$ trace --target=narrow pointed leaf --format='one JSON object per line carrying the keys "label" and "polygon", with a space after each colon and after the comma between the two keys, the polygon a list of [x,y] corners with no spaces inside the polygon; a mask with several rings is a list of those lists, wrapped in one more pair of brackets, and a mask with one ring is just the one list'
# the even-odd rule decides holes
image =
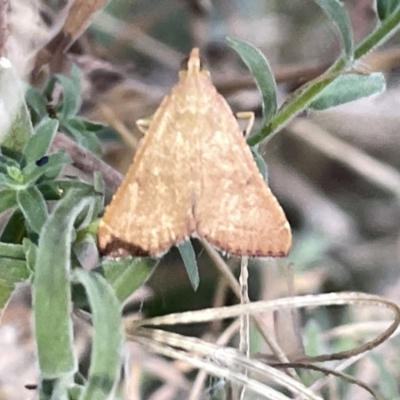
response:
{"label": "narrow pointed leaf", "polygon": [[71,190],[76,189],[89,194],[89,193],[93,192],[93,186],[87,183],[70,179],[72,180],[65,180],[49,181],[44,183],[38,184],[38,188],[41,192],[46,200],[59,200],[67,192]]}
{"label": "narrow pointed leaf", "polygon": [[149,279],[158,264],[158,260],[150,258],[127,258],[119,260],[107,258],[102,261],[103,272],[106,279],[111,285],[118,299],[121,303],[126,299]]}
{"label": "narrow pointed leaf", "polygon": [[105,400],[110,398],[114,393],[119,381],[122,359],[122,344],[123,340],[120,304],[114,293],[112,288],[100,274],[94,272],[90,273],[83,270],[76,270],[76,276],[85,288],[89,301],[92,315],[93,327],[93,333],[91,363],[88,376],[88,380],[82,393],[79,398],[81,400]]}
{"label": "narrow pointed leaf", "polygon": [[25,156],[26,162],[34,162],[39,159],[46,154],[50,146],[52,140],[57,131],[58,125],[58,120],[52,119],[45,117],[35,128],[35,133],[30,137],[25,146],[23,152]]}
{"label": "narrow pointed leaf", "polygon": [[62,129],[71,135],[79,144],[88,149],[95,154],[100,155],[101,153],[99,142],[95,133],[91,131],[85,130],[84,124],[77,118],[71,118],[63,122]]}
{"label": "narrow pointed leaf", "polygon": [[49,155],[45,163],[41,163],[38,165],[35,163],[30,163],[24,168],[22,172],[24,177],[25,184],[32,184],[44,175],[53,177],[57,176],[60,171],[63,167],[71,162],[70,158],[65,154],[61,150],[60,152]]}
{"label": "narrow pointed leaf", "polygon": [[47,107],[47,102],[45,96],[39,92],[36,88],[30,87],[29,87],[25,95],[26,102],[29,108],[36,114],[36,118],[40,119],[46,116],[47,114],[46,105]]}
{"label": "narrow pointed leaf", "polygon": [[255,161],[258,168],[262,176],[267,183],[268,181],[268,175],[267,166],[264,159],[263,158],[260,154],[257,147],[252,147],[250,148],[253,156],[254,161]]}
{"label": "narrow pointed leaf", "polygon": [[73,349],[73,339],[71,313],[70,267],[71,245],[72,236],[74,231],[73,226],[75,220],[80,213],[90,202],[90,198],[82,198],[80,191],[71,191],[62,199],[44,224],[39,240],[33,289],[34,330],[37,346],[37,352],[41,377],[48,379],[60,378],[65,374],[70,374],[76,372],[77,362]]}
{"label": "narrow pointed leaf", "polygon": [[188,276],[192,286],[195,291],[198,289],[200,279],[199,276],[198,267],[196,259],[196,255],[193,248],[192,243],[188,240],[176,246],[180,253],[184,263]]}
{"label": "narrow pointed leaf", "polygon": [[346,58],[350,61],[353,57],[353,38],[351,25],[350,21],[349,16],[344,5],[341,1],[337,0],[314,0],[323,10],[328,17],[332,20],[336,26],[340,34],[343,47]]}
{"label": "narrow pointed leaf", "polygon": [[17,204],[16,195],[16,191],[11,189],[2,189],[0,193],[0,213],[10,208],[15,206]]}
{"label": "narrow pointed leaf", "polygon": [[373,73],[369,75],[351,74],[345,74],[341,75],[316,96],[309,106],[310,109],[321,110],[373,95],[381,93],[386,89],[386,85],[384,77],[382,73]]}
{"label": "narrow pointed leaf", "polygon": [[80,80],[80,72],[76,65],[73,64],[71,68],[71,73],[70,78],[62,75],[56,75],[57,80],[61,84],[63,96],[62,99],[61,115],[60,116],[62,120],[66,120],[73,115],[78,111],[81,105]]}
{"label": "narrow pointed leaf", "polygon": [[18,204],[21,210],[24,215],[26,221],[29,226],[34,232],[39,234],[41,230],[43,225],[47,219],[47,209],[45,201],[41,193],[35,185],[25,190],[18,191],[17,198]]}
{"label": "narrow pointed leaf", "polygon": [[104,202],[105,186],[104,182],[100,173],[96,171],[93,176],[93,185],[95,192],[99,194],[96,198],[94,209],[93,211],[94,215],[98,215],[101,213],[104,208]]}
{"label": "narrow pointed leaf", "polygon": [[263,121],[264,126],[276,112],[277,108],[276,89],[276,85],[273,74],[267,60],[261,52],[261,51],[249,43],[228,37],[227,40],[233,49],[237,52],[252,74],[259,89],[262,95]]}

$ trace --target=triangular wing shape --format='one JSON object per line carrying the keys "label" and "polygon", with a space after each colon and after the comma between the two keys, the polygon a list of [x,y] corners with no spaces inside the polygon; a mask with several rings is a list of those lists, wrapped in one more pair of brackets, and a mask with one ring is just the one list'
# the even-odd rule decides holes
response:
{"label": "triangular wing shape", "polygon": [[235,118],[225,100],[215,90],[215,97],[211,103],[202,130],[202,155],[201,192],[196,196],[195,217],[197,225],[196,230],[199,235],[221,250],[230,254],[254,256],[283,256],[287,254],[291,244],[291,232],[283,210],[262,177],[254,161],[250,150]]}
{"label": "triangular wing shape", "polygon": [[124,256],[128,255],[139,256],[156,255],[167,251],[173,244],[181,242],[194,231],[194,223],[191,208],[193,193],[191,186],[191,180],[190,167],[187,162],[189,156],[185,141],[178,140],[176,135],[180,119],[179,110],[171,104],[171,96],[166,96],[157,111],[134,157],[134,161],[108,207],[99,225],[98,238],[101,254],[114,256]]}
{"label": "triangular wing shape", "polygon": [[119,256],[132,255],[136,256],[159,255],[191,235],[201,236],[220,249],[231,254],[253,256],[281,256],[286,254],[291,244],[291,232],[285,216],[280,206],[261,176],[236,120],[224,99],[219,95],[209,79],[208,71],[201,70],[198,49],[193,49],[187,65],[187,71],[181,71],[179,82],[165,98],[156,112],[148,130],[136,154],[132,165],[99,224],[98,237],[100,250],[104,255]]}

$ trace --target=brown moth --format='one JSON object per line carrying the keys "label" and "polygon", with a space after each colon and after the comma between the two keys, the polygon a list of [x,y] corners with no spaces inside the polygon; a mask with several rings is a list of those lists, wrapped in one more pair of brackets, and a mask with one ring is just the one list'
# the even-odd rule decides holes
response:
{"label": "brown moth", "polygon": [[227,103],[211,82],[209,72],[201,68],[199,50],[194,47],[187,62],[187,69],[180,71],[178,82],[164,99],[154,115],[124,179],[114,196],[99,224],[98,241],[101,253],[112,257],[137,256],[157,256],[190,237],[201,237],[222,251],[233,255],[262,257],[270,256],[274,257],[286,255],[291,245],[291,232],[283,210],[260,174],[238,123]]}

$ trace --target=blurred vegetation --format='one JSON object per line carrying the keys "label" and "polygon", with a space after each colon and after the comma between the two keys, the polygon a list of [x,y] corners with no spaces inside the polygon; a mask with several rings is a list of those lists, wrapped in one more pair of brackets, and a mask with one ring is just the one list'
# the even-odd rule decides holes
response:
{"label": "blurred vegetation", "polygon": [[[17,0],[0,5],[0,50],[5,58],[0,61],[0,139],[0,299],[2,310],[0,330],[0,399],[18,399],[38,395],[42,399],[234,398],[238,384],[247,388],[245,398],[291,398],[284,382],[284,363],[272,354],[257,323],[270,330],[289,362],[318,365],[320,355],[347,352],[327,365],[339,373],[344,367],[350,377],[333,375],[327,385],[303,393],[304,398],[369,399],[373,390],[384,399],[400,398],[398,332],[374,351],[350,352],[377,337],[398,325],[399,259],[400,185],[398,123],[398,71],[400,60],[397,31],[400,21],[399,1],[347,0],[344,7],[337,0],[237,1],[186,0],[138,1],[75,0],[27,2]],[[142,136],[134,121],[151,115],[175,81],[182,60],[194,45],[200,48],[215,85],[235,111],[253,110],[257,119],[249,140],[256,161],[284,208],[293,229],[294,245],[287,260],[250,260],[249,296],[252,301],[263,300],[269,312],[259,317],[250,305],[247,312],[258,320],[251,327],[250,344],[253,364],[248,365],[243,354],[226,351],[225,346],[239,347],[236,329],[224,340],[221,334],[244,310],[217,308],[239,303],[234,291],[216,268],[213,256],[194,240],[195,260],[189,249],[173,249],[161,259],[112,260],[99,257],[95,240],[98,219],[126,170]],[[145,318],[215,307],[212,320],[200,315],[194,324],[163,321],[164,334],[150,328],[158,323]],[[329,371],[308,371],[308,365],[298,365],[293,381],[309,387]],[[191,366],[204,368],[210,374],[196,394],[195,373]],[[237,278],[240,272],[237,258],[224,259]],[[276,311],[275,299],[287,301],[289,312]],[[301,297],[288,296],[315,294],[304,309]],[[270,366],[274,364],[280,376],[272,380]],[[338,293],[364,291],[360,297]],[[389,318],[382,308],[389,308],[395,316]],[[193,342],[191,337],[202,338],[205,342]],[[311,359],[304,359],[303,345]],[[197,286],[196,266],[201,278]]]}

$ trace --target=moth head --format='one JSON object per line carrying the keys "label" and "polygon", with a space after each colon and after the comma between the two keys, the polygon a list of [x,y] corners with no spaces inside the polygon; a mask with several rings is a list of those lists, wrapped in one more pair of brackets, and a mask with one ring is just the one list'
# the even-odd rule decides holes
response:
{"label": "moth head", "polygon": [[208,76],[210,75],[209,71],[206,69],[200,57],[200,53],[198,48],[193,48],[188,57],[187,57],[181,62],[180,75],[180,76],[185,75],[197,74],[199,73],[204,74]]}

